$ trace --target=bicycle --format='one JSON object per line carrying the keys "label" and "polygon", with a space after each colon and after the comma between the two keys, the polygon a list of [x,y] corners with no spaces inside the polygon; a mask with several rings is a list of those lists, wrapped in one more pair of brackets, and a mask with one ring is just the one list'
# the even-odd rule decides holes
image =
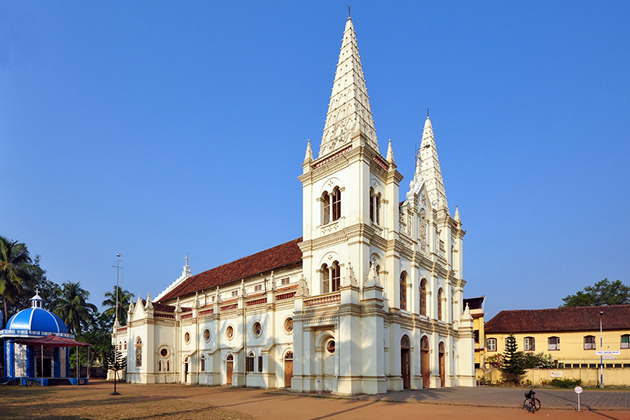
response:
{"label": "bicycle", "polygon": [[540,410],[541,406],[541,403],[539,399],[534,396],[535,394],[534,388],[532,387],[525,395],[526,398],[523,404],[523,408],[525,408],[530,412],[534,413],[539,410]]}

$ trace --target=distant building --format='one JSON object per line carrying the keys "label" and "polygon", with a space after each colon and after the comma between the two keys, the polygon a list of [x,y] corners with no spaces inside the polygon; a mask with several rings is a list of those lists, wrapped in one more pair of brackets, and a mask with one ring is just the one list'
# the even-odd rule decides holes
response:
{"label": "distant building", "polygon": [[484,308],[485,296],[480,297],[464,298],[464,305],[469,308],[473,321],[474,347],[474,358],[475,368],[478,369],[483,367],[485,363],[485,352],[484,313]]}
{"label": "distant building", "polygon": [[[486,357],[505,352],[506,339],[510,334],[514,334],[520,351],[536,353],[543,353],[553,356],[559,369],[598,369],[600,364],[600,356],[598,352],[604,350],[603,363],[606,369],[630,368],[630,305],[575,307],[534,310],[508,310],[500,312],[485,324]],[[601,311],[603,345],[603,349],[600,343],[600,315]],[[626,384],[630,384],[630,380],[626,380]]]}
{"label": "distant building", "polygon": [[270,388],[285,387],[297,392],[330,391],[342,394],[375,393],[413,388],[475,386],[473,318],[469,309],[464,306],[463,251],[464,232],[458,209],[450,216],[431,120],[425,121],[419,154],[407,156],[417,164],[407,192],[400,202],[399,186],[404,177],[397,171],[391,141],[384,156],[380,153],[352,20],[347,20],[318,158],[314,157],[309,140],[302,165],[303,205],[303,226],[302,237],[193,276],[187,263],[180,277],[155,299],[139,300],[129,308],[127,326],[118,328],[114,334],[117,347],[127,354],[126,381],[137,383],[192,383]]}

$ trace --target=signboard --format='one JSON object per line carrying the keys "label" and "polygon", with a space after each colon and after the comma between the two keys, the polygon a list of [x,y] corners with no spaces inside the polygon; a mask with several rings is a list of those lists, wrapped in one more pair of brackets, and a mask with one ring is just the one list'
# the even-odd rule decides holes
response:
{"label": "signboard", "polygon": [[596,355],[605,355],[603,356],[610,355],[620,355],[620,351],[596,351]]}
{"label": "signboard", "polygon": [[550,373],[550,377],[553,378],[562,378],[563,376],[563,372],[561,371],[551,371]]}
{"label": "signboard", "polygon": [[576,386],[574,389],[575,393],[578,394],[582,393],[583,392],[583,388],[579,386]]}

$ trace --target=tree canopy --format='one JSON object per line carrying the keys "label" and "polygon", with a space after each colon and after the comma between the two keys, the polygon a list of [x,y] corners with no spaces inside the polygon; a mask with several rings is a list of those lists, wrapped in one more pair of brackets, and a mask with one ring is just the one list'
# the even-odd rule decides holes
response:
{"label": "tree canopy", "polygon": [[89,326],[92,321],[92,316],[97,310],[96,306],[88,302],[89,292],[80,287],[80,282],[64,282],[55,301],[54,308],[54,312],[63,320],[67,327],[69,332],[80,335],[83,328]]}
{"label": "tree canopy", "polygon": [[4,236],[0,236],[0,296],[2,296],[4,313],[5,319],[1,321],[3,326],[8,320],[9,310],[8,304],[13,303],[19,298],[23,296],[23,289],[35,282],[37,274],[41,274],[41,270],[38,265],[33,265],[27,248],[25,244],[10,240]]}
{"label": "tree canopy", "polygon": [[619,280],[611,282],[606,278],[590,286],[588,286],[574,294],[563,298],[564,304],[560,307],[595,306],[625,304],[630,304],[630,287],[624,284]]}
{"label": "tree canopy", "polygon": [[126,315],[129,309],[130,303],[134,297],[133,293],[121,288],[117,284],[114,288],[113,292],[105,292],[105,299],[102,303],[102,306],[108,308],[102,312],[108,316],[115,317],[116,305],[118,302],[118,320],[120,325],[126,325]]}

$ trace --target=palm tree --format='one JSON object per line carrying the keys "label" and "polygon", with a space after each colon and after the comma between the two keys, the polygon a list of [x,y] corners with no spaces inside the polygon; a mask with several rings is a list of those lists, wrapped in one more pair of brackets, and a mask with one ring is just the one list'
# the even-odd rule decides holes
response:
{"label": "palm tree", "polygon": [[89,292],[80,287],[80,282],[73,283],[68,281],[63,283],[61,289],[55,302],[53,312],[57,314],[65,323],[70,333],[81,334],[82,327],[90,324],[93,313],[97,312],[97,307],[93,304],[86,302],[89,296]]}
{"label": "palm tree", "polygon": [[5,318],[2,325],[6,323],[8,317],[7,302],[13,303],[22,293],[22,288],[32,281],[35,274],[40,270],[39,267],[33,266],[29,253],[25,244],[10,240],[6,237],[0,236],[0,294],[3,300],[4,314]]}
{"label": "palm tree", "polygon": [[[129,308],[130,303],[134,297],[133,293],[123,289],[116,285],[114,288],[113,292],[105,292],[105,299],[102,303],[102,306],[108,308],[102,313],[114,318],[116,311],[115,308],[118,301],[118,318],[120,325],[126,325],[126,314]],[[118,294],[118,300],[116,297]]]}

